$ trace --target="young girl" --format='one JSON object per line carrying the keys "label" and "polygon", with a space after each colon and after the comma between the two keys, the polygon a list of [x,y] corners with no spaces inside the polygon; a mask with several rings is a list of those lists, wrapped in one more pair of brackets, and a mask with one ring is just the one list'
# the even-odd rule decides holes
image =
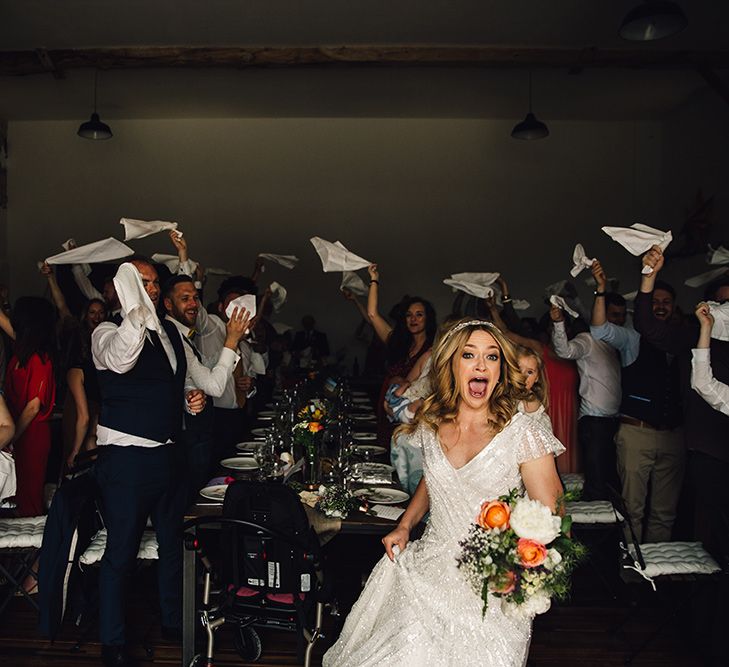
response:
{"label": "young girl", "polygon": [[519,369],[525,377],[525,385],[529,395],[518,404],[518,410],[541,423],[551,432],[553,427],[547,411],[549,407],[549,389],[542,357],[529,348],[519,347],[517,351]]}

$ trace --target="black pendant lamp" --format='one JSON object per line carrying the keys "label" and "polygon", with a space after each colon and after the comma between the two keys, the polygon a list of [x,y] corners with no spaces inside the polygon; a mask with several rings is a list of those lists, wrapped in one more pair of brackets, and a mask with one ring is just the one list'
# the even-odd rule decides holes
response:
{"label": "black pendant lamp", "polygon": [[662,39],[677,34],[687,27],[688,21],[680,6],[673,2],[661,0],[646,0],[643,4],[639,5],[630,11],[624,18],[619,30],[619,35],[624,39],[632,41],[652,41]]}
{"label": "black pendant lamp", "polygon": [[112,138],[113,134],[109,126],[101,121],[97,109],[97,93],[98,73],[96,70],[94,80],[94,110],[89,120],[81,124],[77,132],[80,137],[93,140],[106,140]]}
{"label": "black pendant lamp", "polygon": [[532,74],[530,69],[529,74],[529,111],[523,121],[515,125],[511,133],[511,137],[515,139],[528,140],[533,140],[545,138],[549,135],[549,130],[546,124],[538,120],[532,111]]}

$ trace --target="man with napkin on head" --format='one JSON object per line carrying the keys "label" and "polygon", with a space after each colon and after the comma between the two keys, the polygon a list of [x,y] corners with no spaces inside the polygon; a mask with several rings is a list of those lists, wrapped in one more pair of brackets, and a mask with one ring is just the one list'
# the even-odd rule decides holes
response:
{"label": "man with napkin on head", "polygon": [[[596,283],[591,332],[596,339],[604,340],[620,352],[622,368],[622,399],[620,407],[620,424],[615,438],[618,469],[624,498],[636,537],[641,542],[670,542],[683,478],[685,455],[682,430],[683,416],[678,367],[675,356],[666,353],[640,332],[609,321],[608,314],[613,296],[607,292],[607,276],[599,261],[595,260],[592,270]],[[670,286],[664,283],[656,285],[655,299],[650,305],[652,317],[668,323],[674,313],[674,292]]]}
{"label": "man with napkin on head", "polygon": [[[147,518],[151,516],[159,546],[158,572],[163,636],[172,639],[181,638],[182,520],[185,503],[185,487],[180,448],[175,446],[183,421],[183,412],[200,413],[205,399],[201,386],[211,389],[211,373],[186,352],[185,345],[174,324],[157,316],[160,291],[157,272],[148,259],[134,259],[121,265],[113,281],[122,306],[123,321],[119,326],[109,322],[101,323],[92,333],[92,352],[102,396],[102,402],[97,433],[99,452],[96,474],[103,500],[103,515],[107,530],[107,543],[100,570],[100,633],[104,665],[129,665],[125,647],[124,598],[127,576],[131,573]],[[236,313],[230,331],[239,337],[248,326],[247,313]],[[216,371],[217,375],[229,373],[234,359],[228,359],[226,368]]]}
{"label": "man with napkin on head", "polygon": [[[231,455],[235,444],[242,440],[248,425],[248,402],[256,393],[255,378],[266,373],[267,360],[262,352],[254,350],[255,340],[251,337],[256,322],[253,317],[246,339],[241,339],[236,350],[240,358],[227,382],[222,395],[214,399],[214,447],[211,463],[214,467],[221,458]],[[211,368],[225,344],[227,315],[231,302],[245,296],[251,297],[250,305],[255,307],[257,290],[255,283],[248,277],[238,275],[226,278],[218,290],[217,314],[210,314],[202,307],[198,311],[195,331],[194,344],[200,353],[204,364]],[[187,240],[182,236],[171,236],[180,260],[180,271],[186,264],[189,256]]]}

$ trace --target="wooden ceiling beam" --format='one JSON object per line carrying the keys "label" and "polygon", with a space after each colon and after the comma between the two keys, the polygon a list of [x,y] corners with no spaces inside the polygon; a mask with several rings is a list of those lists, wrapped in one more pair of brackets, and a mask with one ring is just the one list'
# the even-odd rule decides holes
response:
{"label": "wooden ceiling beam", "polygon": [[70,49],[0,52],[0,75],[19,76],[52,72],[55,76],[70,69],[97,68],[102,70],[148,68],[222,68],[336,66],[438,66],[516,68],[565,68],[577,71],[585,67],[604,68],[676,68],[687,67],[715,69],[729,69],[729,51],[693,52],[634,49],[561,49],[471,46],[324,46],[320,47],[149,47]]}

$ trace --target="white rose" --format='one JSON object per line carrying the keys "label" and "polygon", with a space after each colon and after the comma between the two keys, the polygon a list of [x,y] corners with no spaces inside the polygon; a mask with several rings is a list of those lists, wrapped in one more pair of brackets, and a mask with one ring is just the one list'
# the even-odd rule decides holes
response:
{"label": "white rose", "polygon": [[506,600],[506,598],[502,598],[501,604],[503,613],[508,616],[519,619],[532,619],[535,615],[544,613],[549,610],[551,604],[551,600],[544,592],[538,592],[528,597],[522,604],[517,605]]}
{"label": "white rose", "polygon": [[559,551],[553,548],[548,550],[546,567],[551,570],[556,568],[562,561],[562,557]]}
{"label": "white rose", "polygon": [[561,525],[561,517],[552,515],[550,509],[537,500],[522,498],[516,502],[510,517],[510,526],[520,538],[534,540],[544,545],[551,543],[560,533]]}

